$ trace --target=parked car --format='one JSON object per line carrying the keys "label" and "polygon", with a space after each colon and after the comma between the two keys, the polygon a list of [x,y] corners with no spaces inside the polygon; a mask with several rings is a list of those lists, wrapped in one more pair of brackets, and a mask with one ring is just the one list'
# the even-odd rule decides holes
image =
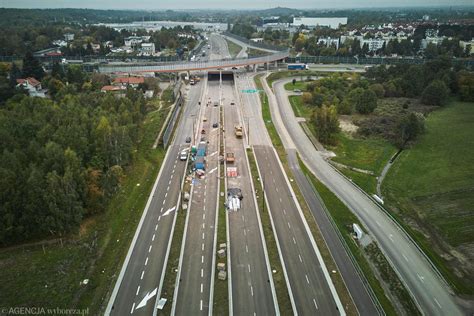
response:
{"label": "parked car", "polygon": [[212,128],[217,128],[218,127],[218,123],[216,122],[215,123],[214,122],[212,126],[214,127]]}
{"label": "parked car", "polygon": [[186,136],[185,142],[187,143],[191,143],[191,139],[192,140],[190,136],[188,136],[187,138]]}

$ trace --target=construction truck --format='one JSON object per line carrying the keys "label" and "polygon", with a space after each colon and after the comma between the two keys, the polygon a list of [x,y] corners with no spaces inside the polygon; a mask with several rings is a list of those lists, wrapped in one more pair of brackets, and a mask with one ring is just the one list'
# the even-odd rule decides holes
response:
{"label": "construction truck", "polygon": [[235,136],[238,138],[242,138],[243,134],[242,130],[242,126],[240,125],[236,125],[235,128]]}
{"label": "construction truck", "polygon": [[235,159],[234,153],[233,152],[229,152],[227,153],[226,154],[226,163],[234,163]]}

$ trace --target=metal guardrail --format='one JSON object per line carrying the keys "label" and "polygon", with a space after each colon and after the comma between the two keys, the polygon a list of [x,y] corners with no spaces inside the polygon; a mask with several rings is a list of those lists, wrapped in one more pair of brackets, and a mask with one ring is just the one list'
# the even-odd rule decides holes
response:
{"label": "metal guardrail", "polygon": [[[429,59],[419,58],[411,58],[403,57],[399,58],[393,57],[353,57],[331,56],[301,56],[297,57],[289,57],[285,59],[289,63],[301,63],[344,64],[378,65],[387,64],[385,65],[404,64],[422,64],[430,61]],[[459,64],[464,65],[468,67],[474,67],[474,59],[463,59],[459,58],[457,59],[452,59],[452,64]]]}
{"label": "metal guardrail", "polygon": [[132,64],[128,63],[99,65],[98,70],[102,73],[114,73],[153,72],[174,72],[196,70],[201,70],[217,68],[224,68],[250,65],[268,63],[287,58],[289,55],[289,51],[279,52],[269,55],[258,57],[227,59],[190,62],[186,61],[163,63],[154,63]]}

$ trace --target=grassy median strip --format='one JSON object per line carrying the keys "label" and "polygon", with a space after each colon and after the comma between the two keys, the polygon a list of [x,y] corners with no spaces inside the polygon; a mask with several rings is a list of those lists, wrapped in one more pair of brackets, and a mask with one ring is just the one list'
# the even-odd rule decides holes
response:
{"label": "grassy median strip", "polygon": [[[286,283],[283,272],[273,231],[267,206],[264,206],[264,196],[258,193],[263,191],[262,185],[258,176],[258,172],[256,163],[252,149],[247,149],[247,154],[252,175],[252,179],[256,192],[257,203],[260,214],[262,226],[270,264],[276,293],[281,315],[292,315],[293,313]],[[277,271],[274,274],[273,271]]]}
{"label": "grassy median strip", "polygon": [[226,39],[227,44],[229,53],[230,54],[232,58],[236,57],[238,53],[242,50],[242,47],[239,45],[230,40],[228,40]]}
{"label": "grassy median strip", "polygon": [[[216,251],[221,243],[227,243],[227,230],[225,200],[225,195],[220,194],[225,191],[225,175],[224,164],[219,164],[220,172],[220,176],[219,201],[218,214],[217,237],[217,247]],[[216,270],[216,275],[214,281],[214,289],[213,312],[214,315],[229,315],[228,277],[225,281],[218,279]],[[223,134],[221,131],[220,136],[220,144],[219,155],[223,157],[224,155],[224,149]],[[227,258],[219,258],[216,253],[216,267],[213,268],[216,269],[218,263],[225,263],[227,267]],[[223,126],[223,117],[222,106],[221,108],[221,115],[220,126]],[[228,251],[226,255],[229,255]]]}

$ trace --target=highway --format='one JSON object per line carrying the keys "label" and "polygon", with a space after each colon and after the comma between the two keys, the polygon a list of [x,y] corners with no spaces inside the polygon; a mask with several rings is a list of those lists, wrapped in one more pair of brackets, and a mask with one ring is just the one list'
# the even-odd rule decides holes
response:
{"label": "highway", "polygon": [[193,123],[191,117],[196,114],[196,108],[192,106],[200,96],[201,92],[200,86],[189,91],[188,100],[184,107],[183,119],[179,123],[175,137],[163,162],[131,245],[110,299],[106,311],[105,315],[122,315],[126,314],[151,315],[157,299],[160,295],[165,270],[174,227],[179,193],[185,169],[185,162],[179,161],[179,151],[189,146],[184,143],[186,137],[192,134]]}
{"label": "highway", "polygon": [[[206,176],[202,179],[195,178],[193,182],[191,202],[187,214],[185,229],[185,236],[178,274],[179,279],[173,302],[172,315],[203,315],[212,314],[212,292],[214,276],[215,240],[217,217],[219,177],[218,163],[219,133],[219,128],[212,128],[212,122],[219,121],[219,107],[207,106],[207,102],[202,102],[201,116],[199,118],[200,131],[205,129],[205,134],[201,135],[208,141],[208,147],[206,159]],[[208,92],[211,102],[217,101],[219,92],[217,82],[208,82]]]}
{"label": "highway", "polygon": [[[254,122],[250,127],[250,144],[253,146],[261,178],[264,184],[266,201],[267,201],[266,209],[270,212],[273,229],[278,245],[278,249],[291,299],[294,313],[304,315],[312,315],[316,314],[327,315],[345,314],[339,299],[325,267],[314,240],[287,178],[276,152],[272,146],[259,110],[261,106],[257,94],[242,94],[243,105],[243,116],[248,118],[249,122]],[[238,90],[253,89],[255,88],[252,78],[242,73],[238,79]]]}
{"label": "highway", "polygon": [[238,173],[236,177],[226,177],[226,188],[241,188],[243,197],[241,209],[228,212],[228,225],[230,244],[231,282],[232,310],[234,315],[274,315],[279,314],[278,305],[261,224],[260,216],[257,210],[256,200],[245,149],[245,136],[240,139],[235,136],[233,131],[235,126],[244,124],[241,115],[241,105],[235,91],[233,82],[224,81],[222,86],[225,129],[225,153],[232,152],[235,156],[235,162],[231,164],[226,164],[226,167],[236,167]]}
{"label": "highway", "polygon": [[402,230],[369,198],[347,179],[334,170],[314,147],[298,123],[294,114],[283,86],[288,79],[274,82],[275,96],[265,82],[264,87],[269,98],[272,117],[286,149],[296,149],[302,159],[311,171],[355,213],[363,224],[375,238],[387,258],[408,288],[425,315],[461,315],[462,313],[456,304],[450,289],[446,286],[421,252]]}

